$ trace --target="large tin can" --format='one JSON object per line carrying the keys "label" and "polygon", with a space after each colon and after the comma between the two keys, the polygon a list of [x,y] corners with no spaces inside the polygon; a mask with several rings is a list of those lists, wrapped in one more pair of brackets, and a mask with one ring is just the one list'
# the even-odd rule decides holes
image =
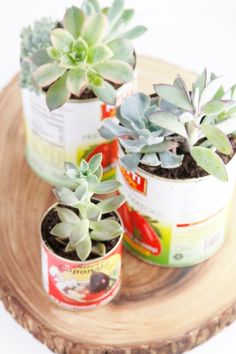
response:
{"label": "large tin can", "polygon": [[[96,259],[83,262],[81,261],[73,261],[60,257],[51,249],[48,246],[43,239],[41,232],[41,256],[42,274],[43,286],[49,298],[65,309],[77,310],[84,309],[93,309],[109,303],[118,293],[121,285],[121,267],[122,245],[122,235],[119,239],[115,247],[104,256]],[[47,214],[54,206],[48,210],[43,219]]]}
{"label": "large tin can", "polygon": [[124,242],[125,246],[137,257],[149,263],[162,266],[179,267],[191,266],[206,260],[216,252],[223,245],[225,237],[230,203],[235,185],[236,173],[236,155],[227,165],[229,177],[229,182],[222,182],[211,176],[193,179],[181,180],[171,180],[152,175],[139,168],[136,173],[126,171],[122,166],[118,167],[118,178],[122,184],[121,193],[127,198],[127,203],[119,209],[126,232]]}
{"label": "large tin can", "polygon": [[[103,152],[104,179],[108,179],[114,176],[115,170],[115,163],[117,159],[118,152],[117,141],[112,141],[108,142],[103,139],[98,132],[103,119],[116,116],[116,107],[107,105],[98,99],[80,100],[71,100],[60,108],[54,111],[50,112],[46,104],[46,98],[44,93],[38,95],[28,90],[22,90],[23,106],[26,136],[26,158],[33,171],[43,179],[53,185],[65,185],[64,168],[64,161],[70,161],[77,164],[84,158],[88,160],[90,157],[99,152]],[[125,84],[117,90],[117,100],[116,105],[119,106],[123,99],[136,91],[136,80]]]}

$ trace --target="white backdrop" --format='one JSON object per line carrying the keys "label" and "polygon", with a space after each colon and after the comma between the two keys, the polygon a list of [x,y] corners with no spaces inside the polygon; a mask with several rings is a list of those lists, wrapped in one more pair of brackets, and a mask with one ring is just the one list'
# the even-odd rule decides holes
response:
{"label": "white backdrop", "polygon": [[[148,26],[149,32],[139,39],[136,46],[138,53],[151,55],[199,72],[205,66],[220,75],[225,75],[227,83],[236,82],[236,72],[235,68],[236,62],[236,4],[235,0],[140,0],[127,0],[127,6],[136,8],[137,13],[136,18],[136,24],[144,24]],[[52,16],[59,19],[62,15],[65,7],[72,4],[76,5],[80,1],[62,0],[0,0],[0,37],[1,41],[0,68],[0,89],[4,87],[10,79],[19,69],[19,32],[22,27],[43,16]],[[46,354],[51,352],[34,339],[12,320],[0,304],[0,353],[7,354]],[[190,353],[197,354],[235,354],[236,323],[205,344],[195,349]],[[104,4],[110,2],[105,0]],[[155,72],[153,78],[155,82]]]}

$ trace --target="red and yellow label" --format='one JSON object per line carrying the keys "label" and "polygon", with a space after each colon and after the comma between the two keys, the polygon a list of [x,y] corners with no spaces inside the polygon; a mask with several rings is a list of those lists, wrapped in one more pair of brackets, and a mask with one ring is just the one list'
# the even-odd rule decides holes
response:
{"label": "red and yellow label", "polygon": [[131,172],[126,171],[121,165],[120,168],[120,169],[123,176],[130,187],[135,190],[143,194],[146,194],[147,186],[147,182],[146,178],[143,177],[137,173]]}

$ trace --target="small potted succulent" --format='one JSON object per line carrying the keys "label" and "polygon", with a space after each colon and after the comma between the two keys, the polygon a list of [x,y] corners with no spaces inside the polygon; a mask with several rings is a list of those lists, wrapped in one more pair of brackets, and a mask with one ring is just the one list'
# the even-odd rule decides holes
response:
{"label": "small potted succulent", "polygon": [[124,197],[120,195],[114,195],[102,200],[96,199],[93,194],[102,195],[116,191],[121,184],[117,181],[101,181],[103,170],[101,164],[103,154],[96,154],[88,161],[82,160],[79,166],[69,162],[65,162],[65,174],[71,186],[70,188],[58,186],[53,190],[59,202],[52,206],[44,215],[41,225],[42,264],[43,284],[46,292],[53,301],[65,308],[72,309],[86,309],[95,308],[111,301],[119,290],[121,282],[121,259],[123,226],[116,211],[124,202]]}
{"label": "small potted succulent", "polygon": [[100,133],[106,138],[119,137],[120,149],[120,162],[117,175],[123,186],[121,191],[128,203],[119,209],[126,229],[125,243],[128,249],[138,257],[152,264],[177,267],[189,266],[202,262],[215,253],[223,245],[227,223],[228,208],[235,182],[236,172],[236,138],[233,134],[236,130],[236,114],[235,87],[226,92],[221,85],[221,79],[212,74],[208,76],[205,69],[193,85],[190,93],[183,80],[178,76],[172,85],[159,84],[154,86],[156,93],[152,98],[139,92],[127,98],[120,107],[118,114],[118,122],[108,119],[104,121]]}
{"label": "small potted succulent", "polygon": [[116,113],[115,107],[120,104],[123,98],[136,91],[135,68],[135,54],[132,40],[146,31],[145,27],[139,26],[126,30],[134,14],[134,10],[124,8],[124,0],[114,0],[109,8],[101,8],[97,0],[85,0],[80,8],[73,6],[67,9],[62,22],[55,22],[43,19],[22,32],[22,51],[21,55],[22,73],[23,98],[27,137],[27,159],[30,165],[37,174],[52,184],[62,185],[66,182],[63,177],[63,167],[64,161],[79,163],[83,157],[87,160],[100,151],[103,155],[104,178],[110,178],[114,173],[114,164],[117,158],[117,143],[113,141],[105,142],[98,132],[103,118],[114,117]]}

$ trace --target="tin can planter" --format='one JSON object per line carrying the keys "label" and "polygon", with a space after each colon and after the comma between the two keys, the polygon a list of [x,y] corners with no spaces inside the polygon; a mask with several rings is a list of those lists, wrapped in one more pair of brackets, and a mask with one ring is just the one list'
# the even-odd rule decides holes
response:
{"label": "tin can planter", "polygon": [[122,167],[118,166],[118,178],[122,184],[121,193],[126,197],[127,201],[119,210],[126,232],[124,238],[124,244],[129,251],[142,260],[154,265],[172,267],[182,267],[191,266],[203,262],[219,250],[223,244],[226,235],[228,214],[230,207],[230,203],[235,184],[236,174],[236,155],[227,165],[229,177],[229,183],[222,182],[211,176],[193,179],[181,180],[175,180],[158,177],[138,168],[137,173],[128,172]]}
{"label": "tin can planter", "polygon": [[[64,169],[64,161],[70,161],[77,164],[84,158],[89,160],[90,157],[99,152],[103,152],[104,179],[108,179],[114,176],[115,172],[114,166],[117,159],[117,154],[118,150],[116,141],[107,142],[98,133],[102,120],[109,117],[115,117],[116,113],[116,108],[105,104],[98,99],[80,100],[72,99],[62,107],[52,112],[49,111],[47,107],[44,93],[38,95],[28,90],[22,90],[23,105],[26,137],[26,157],[29,164],[35,173],[43,179],[53,185],[65,185],[65,179],[63,175]],[[117,107],[121,103],[124,98],[136,91],[136,80],[125,84],[117,90]]]}
{"label": "tin can planter", "polygon": [[43,286],[49,298],[65,309],[75,310],[88,309],[93,309],[109,303],[118,293],[121,285],[121,266],[122,244],[122,235],[118,240],[115,245],[105,256],[84,261],[85,262],[66,259],[56,254],[43,237],[43,226],[47,217],[56,205],[53,205],[47,212],[43,218],[41,226],[41,258]]}

